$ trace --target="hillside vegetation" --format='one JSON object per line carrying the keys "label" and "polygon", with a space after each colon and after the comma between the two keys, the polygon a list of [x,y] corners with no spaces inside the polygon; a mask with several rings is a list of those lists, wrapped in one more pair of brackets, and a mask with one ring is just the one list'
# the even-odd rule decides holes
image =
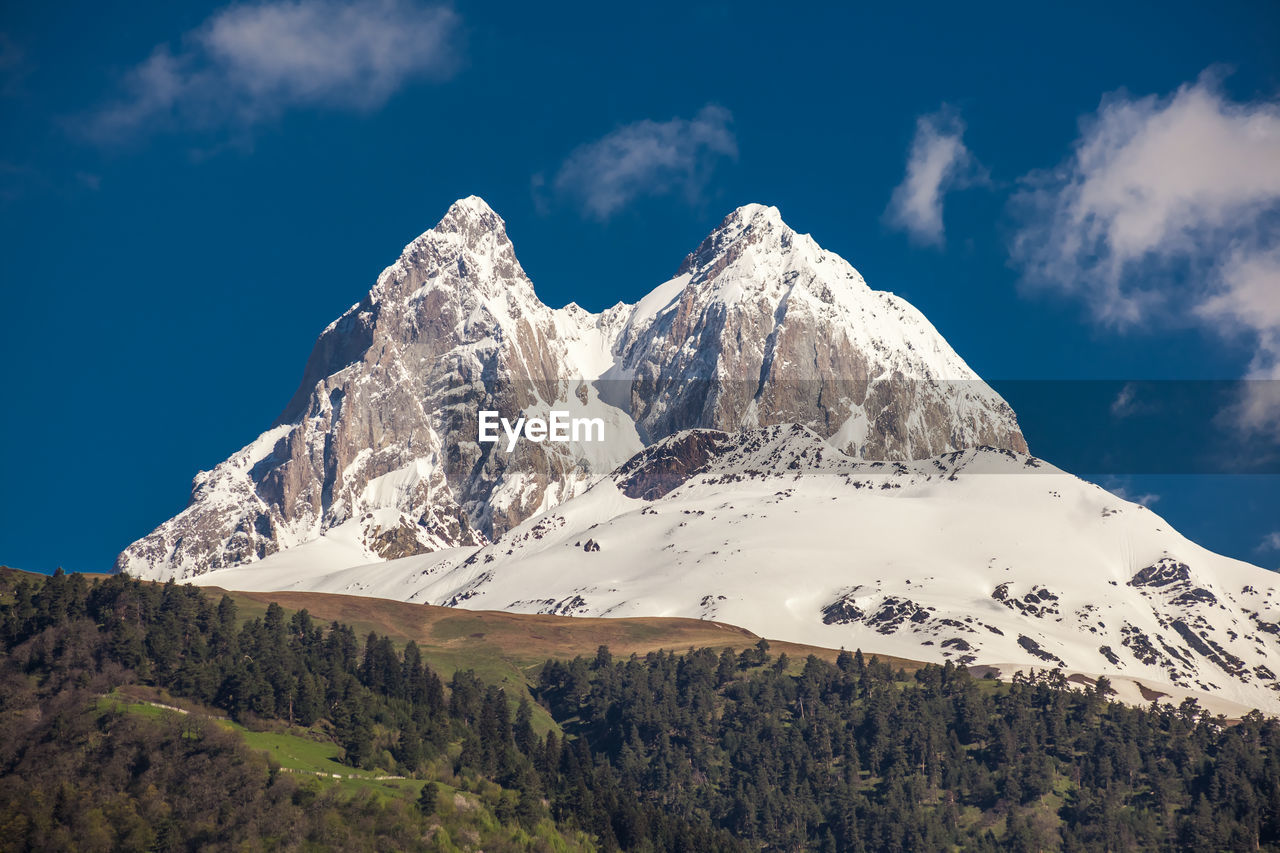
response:
{"label": "hillside vegetation", "polygon": [[[470,669],[436,672],[421,625],[392,637],[269,603],[247,619],[231,596],[211,598],[195,587],[146,584],[118,576],[92,584],[79,575],[36,579],[6,574],[0,608],[0,842],[6,849],[313,849],[942,850],[1280,849],[1280,725],[1255,713],[1231,727],[1194,707],[1136,709],[1108,701],[1105,679],[1082,693],[1050,677],[1003,686],[950,665],[905,669],[855,653],[797,659],[766,643],[627,655],[602,644],[585,656],[562,653],[529,671],[528,692],[510,693]],[[466,638],[523,630],[470,614]],[[172,701],[192,713],[160,710]],[[554,724],[539,732],[539,711]]]}
{"label": "hillside vegetation", "polygon": [[[488,683],[500,685],[511,697],[530,696],[529,689],[546,659],[568,659],[606,645],[615,655],[646,654],[659,650],[682,651],[699,648],[744,650],[755,646],[761,638],[743,628],[706,620],[654,617],[589,618],[460,609],[361,596],[291,591],[263,592],[229,591],[205,586],[206,595],[227,595],[234,601],[241,618],[263,617],[269,604],[275,602],[292,612],[306,610],[314,619],[348,625],[362,638],[371,632],[389,637],[398,647],[414,641],[424,661],[446,678],[458,669],[470,669]],[[798,662],[811,654],[834,663],[840,651],[770,639],[771,648]],[[540,705],[534,704],[534,724],[540,733],[556,726]],[[882,655],[880,659],[910,673],[923,666],[922,662]]]}

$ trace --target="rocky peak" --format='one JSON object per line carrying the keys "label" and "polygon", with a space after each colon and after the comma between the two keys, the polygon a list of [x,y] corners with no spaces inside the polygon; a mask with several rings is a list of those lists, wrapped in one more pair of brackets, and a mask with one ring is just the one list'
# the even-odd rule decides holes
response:
{"label": "rocky peak", "polygon": [[822,248],[810,235],[798,233],[784,222],[777,208],[754,204],[734,210],[686,259],[678,275],[688,277],[684,298],[687,316],[716,311],[767,316],[775,324],[782,323],[793,302],[803,302],[820,313],[830,314],[839,331],[850,331],[883,310],[881,296],[867,286],[861,275],[846,260]]}
{"label": "rocky peak", "polygon": [[516,257],[515,250],[506,232],[504,220],[476,195],[455,201],[438,223],[406,246],[397,262],[385,270],[370,295],[374,302],[389,298],[413,298],[424,286],[433,289],[448,288],[461,292],[473,292],[486,297],[504,300],[513,294],[527,301],[536,301],[531,283]]}
{"label": "rocky peak", "polygon": [[[453,203],[437,225],[414,241],[439,241],[444,239],[475,251],[514,251],[505,230],[505,221],[479,196],[470,196]],[[457,240],[448,240],[451,235]]]}
{"label": "rocky peak", "polygon": [[788,251],[798,235],[783,221],[777,208],[753,203],[738,208],[732,212],[708,235],[694,252],[687,256],[677,273],[694,275],[701,271],[730,264],[744,253],[752,249],[761,254],[779,254]]}
{"label": "rocky peak", "polygon": [[671,297],[662,307],[631,324],[619,348],[624,366],[633,378],[631,408],[642,437],[651,442],[686,428],[735,430],[782,423],[802,423],[842,450],[867,458],[909,459],[980,444],[1026,450],[1012,411],[972,371],[919,312],[892,294],[872,290],[848,262],[786,225],[776,208],[749,204],[731,213],[687,259],[676,277],[654,291]]}

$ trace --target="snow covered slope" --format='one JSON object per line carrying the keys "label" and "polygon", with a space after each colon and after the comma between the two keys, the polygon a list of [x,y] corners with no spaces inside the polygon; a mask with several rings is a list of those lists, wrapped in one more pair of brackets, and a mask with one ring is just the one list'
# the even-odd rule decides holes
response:
{"label": "snow covered slope", "polygon": [[989,448],[963,450],[912,462],[866,462],[847,457],[805,427],[787,425],[734,433],[693,430],[661,440],[580,496],[527,520],[492,544],[332,572],[304,560],[217,572],[200,581],[233,588],[285,588],[354,593],[470,608],[591,616],[684,616],[726,621],[767,637],[835,648],[856,648],[918,659],[1012,666],[1046,666],[1172,686],[1246,706],[1280,712],[1280,602],[1273,573],[1211,553],[1184,538],[1153,513],[1025,454]]}
{"label": "snow covered slope", "polygon": [[[668,281],[637,302],[593,314],[573,304],[555,311],[539,301],[498,216],[480,198],[457,201],[437,225],[410,243],[364,298],[320,334],[296,392],[276,425],[212,470],[196,475],[189,507],[122,552],[116,569],[152,579],[191,578],[215,569],[248,564],[327,538],[355,564],[489,542],[526,519],[581,492],[650,443],[689,426],[728,429],[794,422],[807,425],[833,444],[868,459],[909,459],[982,444],[1027,450],[1012,410],[971,371],[922,315],[896,296],[872,290],[849,264],[786,226],[775,209],[751,204],[730,214]],[[544,418],[551,409],[604,420],[607,441],[563,444],[521,442],[513,452],[477,440],[477,417],[482,410]]]}

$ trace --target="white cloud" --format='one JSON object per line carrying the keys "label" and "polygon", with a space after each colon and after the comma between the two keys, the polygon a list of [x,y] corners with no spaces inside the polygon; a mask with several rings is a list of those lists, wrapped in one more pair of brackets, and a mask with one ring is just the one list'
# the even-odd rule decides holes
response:
{"label": "white cloud", "polygon": [[281,0],[253,5],[234,5],[220,10],[184,38],[179,52],[163,44],[123,79],[124,95],[89,116],[83,129],[90,138],[111,143],[156,129],[178,127],[205,129],[226,126],[245,128],[299,106],[366,111],[378,107],[412,78],[445,78],[455,70],[458,15],[444,6],[421,6],[406,0]]}
{"label": "white cloud", "polygon": [[1264,537],[1262,541],[1256,549],[1258,551],[1280,551],[1280,531],[1276,531],[1268,534]]}
{"label": "white cloud", "polygon": [[1128,483],[1120,478],[1108,477],[1101,485],[1109,492],[1119,498],[1148,508],[1160,500],[1160,495],[1153,493],[1137,493],[1131,490]]}
{"label": "white cloud", "polygon": [[1134,413],[1138,409],[1135,403],[1136,393],[1136,386],[1132,383],[1126,383],[1113,401],[1111,407],[1111,414],[1118,418],[1124,418]]}
{"label": "white cloud", "polygon": [[598,140],[580,146],[571,153],[558,170],[553,182],[556,192],[577,201],[588,216],[604,220],[637,197],[682,192],[691,201],[696,201],[719,162],[724,158],[735,159],[738,152],[736,138],[731,128],[732,117],[728,109],[708,104],[691,119],[676,118],[663,122],[644,120],[622,126]]}
{"label": "white cloud", "polygon": [[1280,418],[1279,392],[1280,363],[1280,102],[1239,103],[1225,97],[1215,76],[1208,73],[1166,97],[1132,98],[1122,93],[1105,96],[1097,113],[1084,121],[1070,160],[1053,171],[1028,176],[1025,189],[1013,198],[1012,209],[1022,222],[1011,249],[1029,284],[1072,294],[1085,301],[1097,321],[1114,326],[1199,324],[1225,336],[1244,336],[1255,352],[1247,374],[1246,396],[1237,412],[1239,425],[1253,430]]}
{"label": "white cloud", "polygon": [[985,175],[963,141],[964,124],[953,111],[945,108],[938,112],[918,118],[904,178],[894,191],[885,215],[890,224],[907,232],[913,239],[925,244],[941,246],[945,240],[942,210],[943,196],[947,191],[986,181]]}
{"label": "white cloud", "polygon": [[1269,249],[1260,248],[1234,249],[1221,264],[1216,283],[1209,295],[1193,308],[1197,316],[1214,325],[1223,335],[1242,334],[1254,342],[1254,352],[1238,404],[1226,414],[1248,432],[1276,435],[1280,415],[1280,245]]}

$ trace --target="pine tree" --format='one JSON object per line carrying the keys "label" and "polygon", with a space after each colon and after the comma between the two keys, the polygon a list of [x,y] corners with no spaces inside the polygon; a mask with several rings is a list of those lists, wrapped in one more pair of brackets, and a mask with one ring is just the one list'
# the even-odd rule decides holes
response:
{"label": "pine tree", "polygon": [[423,786],[417,801],[417,808],[422,814],[429,815],[434,814],[438,808],[439,790],[439,786],[436,782],[430,781],[423,785]]}
{"label": "pine tree", "polygon": [[521,698],[517,710],[513,727],[513,739],[515,745],[524,756],[532,756],[537,743],[537,739],[532,724],[532,707],[526,696]]}

